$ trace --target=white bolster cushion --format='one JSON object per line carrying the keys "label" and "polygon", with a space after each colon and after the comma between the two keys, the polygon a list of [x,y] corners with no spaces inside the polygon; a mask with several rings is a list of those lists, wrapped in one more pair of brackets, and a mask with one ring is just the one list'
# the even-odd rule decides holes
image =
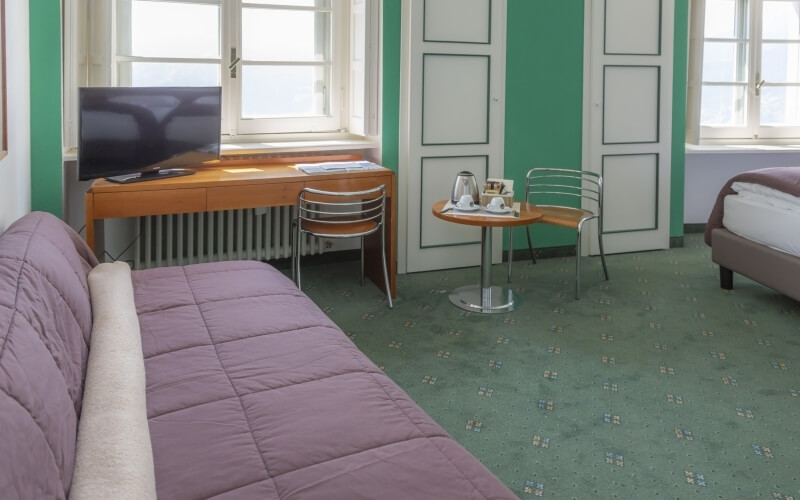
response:
{"label": "white bolster cushion", "polygon": [[88,277],[93,313],[93,320],[81,415],[78,432],[76,458],[70,495],[70,499],[156,499],[153,458],[146,409],[146,383],[139,325],[135,309],[130,267],[124,262],[98,264],[90,273]]}

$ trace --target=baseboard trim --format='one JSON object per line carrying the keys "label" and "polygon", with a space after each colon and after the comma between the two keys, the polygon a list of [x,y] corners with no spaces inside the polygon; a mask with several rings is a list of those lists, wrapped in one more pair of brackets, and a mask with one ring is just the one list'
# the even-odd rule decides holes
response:
{"label": "baseboard trim", "polygon": [[684,225],[684,234],[695,233],[705,233],[706,223],[688,223]]}

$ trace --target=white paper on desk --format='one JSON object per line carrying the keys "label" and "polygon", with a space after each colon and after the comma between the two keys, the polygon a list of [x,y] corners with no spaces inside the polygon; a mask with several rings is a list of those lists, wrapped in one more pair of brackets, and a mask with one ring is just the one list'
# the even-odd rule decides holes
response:
{"label": "white paper on desk", "polygon": [[303,172],[311,174],[314,173],[330,173],[355,171],[376,170],[383,168],[369,161],[346,161],[344,162],[325,162],[319,163],[297,164],[296,167]]}

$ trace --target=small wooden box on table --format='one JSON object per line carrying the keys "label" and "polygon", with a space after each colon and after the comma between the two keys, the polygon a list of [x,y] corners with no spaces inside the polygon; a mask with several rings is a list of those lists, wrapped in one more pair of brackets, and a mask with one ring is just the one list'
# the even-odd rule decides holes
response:
{"label": "small wooden box on table", "polygon": [[[320,157],[271,158],[268,163],[239,160],[198,167],[194,175],[125,184],[116,183],[101,179],[95,180],[85,194],[86,224],[86,241],[100,259],[104,253],[103,224],[104,219],[294,205],[301,190],[306,187],[328,190],[355,191],[385,185],[387,201],[385,242],[388,272],[392,296],[396,296],[396,177],[393,171],[386,169],[340,172],[320,174],[306,174],[295,167],[295,163],[359,160],[360,156],[339,155]],[[379,233],[366,238],[365,265],[367,276],[382,289],[383,283]]]}

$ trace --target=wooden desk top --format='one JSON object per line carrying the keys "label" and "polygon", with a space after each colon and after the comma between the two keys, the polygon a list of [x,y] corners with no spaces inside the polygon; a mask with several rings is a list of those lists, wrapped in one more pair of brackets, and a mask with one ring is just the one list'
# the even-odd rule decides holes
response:
{"label": "wooden desk top", "polygon": [[432,208],[432,213],[436,217],[446,221],[461,224],[475,226],[502,227],[509,227],[529,225],[536,222],[543,217],[544,212],[535,205],[524,202],[520,202],[520,217],[504,217],[473,215],[468,215],[453,211],[449,211],[445,213],[441,213],[442,208],[445,206],[448,200],[444,200],[435,203]]}
{"label": "wooden desk top", "polygon": [[[194,167],[196,173],[192,175],[121,184],[102,179],[96,179],[88,190],[93,193],[137,191],[151,191],[181,189],[226,187],[244,184],[277,184],[291,182],[339,181],[343,179],[356,179],[362,177],[383,176],[393,174],[392,170],[384,168],[377,170],[348,171],[320,174],[308,174],[298,169],[295,164],[264,164],[260,163],[227,165],[223,163],[210,166]],[[391,191],[392,186],[387,185],[387,190]]]}

